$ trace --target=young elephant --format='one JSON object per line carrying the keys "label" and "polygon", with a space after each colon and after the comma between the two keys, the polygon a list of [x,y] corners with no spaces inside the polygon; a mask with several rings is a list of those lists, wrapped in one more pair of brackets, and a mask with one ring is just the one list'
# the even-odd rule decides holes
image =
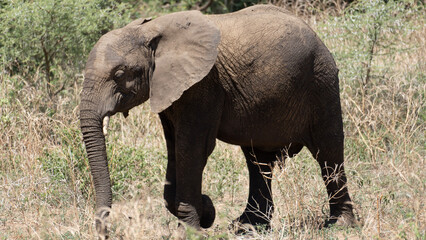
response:
{"label": "young elephant", "polygon": [[[247,206],[243,214],[234,221],[234,226],[246,224],[269,226],[273,208],[271,189],[272,168],[276,159],[296,154],[306,145],[320,165],[330,200],[330,222],[348,226],[355,222],[351,202],[346,185],[346,178],[343,165],[343,144],[344,140],[339,93],[338,70],[331,54],[317,36],[303,21],[277,7],[260,5],[229,14],[204,16],[199,11],[189,11],[169,14],[150,21],[146,19],[136,20],[123,28],[112,31],[102,36],[89,55],[85,71],[85,78],[81,95],[80,116],[81,126],[96,191],[97,216],[102,218],[106,216],[111,205],[111,188],[102,123],[115,113],[122,112],[126,117],[129,110],[149,99],[152,111],[160,114],[169,153],[164,196],[168,210],[185,223],[196,228],[209,228],[215,219],[215,210],[209,197],[202,194],[202,173],[208,157],[214,149],[216,138],[231,144],[240,145],[246,157],[250,180],[250,186]],[[106,230],[97,222],[98,232]]]}

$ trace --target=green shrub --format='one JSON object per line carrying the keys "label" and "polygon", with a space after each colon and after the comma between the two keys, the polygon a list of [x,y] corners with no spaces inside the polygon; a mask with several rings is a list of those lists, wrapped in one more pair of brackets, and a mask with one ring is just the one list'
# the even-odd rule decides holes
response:
{"label": "green shrub", "polygon": [[424,94],[415,90],[424,87],[424,74],[422,70],[423,63],[419,61],[422,47],[421,42],[415,40],[417,32],[423,28],[421,15],[425,6],[419,5],[414,1],[382,1],[360,0],[346,9],[344,15],[331,17],[315,30],[333,53],[340,71],[342,103],[346,135],[347,155],[355,155],[358,160],[368,162],[384,161],[391,152],[409,148],[416,149],[420,147],[418,143],[421,136],[415,136],[407,129],[407,125],[417,128],[425,128],[421,120]]}
{"label": "green shrub", "polygon": [[377,56],[386,56],[387,61],[393,62],[396,53],[404,51],[413,50],[413,46],[410,48],[401,48],[401,46],[409,46],[400,44],[403,41],[409,41],[408,37],[416,28],[410,19],[420,12],[417,6],[409,4],[412,1],[379,1],[361,0],[347,8],[344,16],[337,18],[339,27],[344,29],[343,34],[339,36],[350,40],[349,44],[340,52],[336,54],[338,59],[355,60],[357,64],[349,63],[346,69],[350,71],[352,79],[356,79],[364,86],[368,85],[370,81],[379,78],[381,73],[386,72],[394,66],[387,64],[390,62],[375,62]]}
{"label": "green shrub", "polygon": [[83,68],[87,54],[102,34],[113,28],[119,27],[130,21],[129,16],[125,10],[127,4],[118,4],[111,0],[105,1],[97,0],[93,1],[87,0],[66,0],[62,1],[50,0],[27,1],[21,0],[2,1],[2,7],[0,11],[0,55],[2,72],[13,75],[17,74],[25,76],[30,76],[41,72],[45,76],[43,84],[39,82],[31,82],[32,77],[26,78],[33,85],[45,88],[50,97],[63,89],[68,78]]}

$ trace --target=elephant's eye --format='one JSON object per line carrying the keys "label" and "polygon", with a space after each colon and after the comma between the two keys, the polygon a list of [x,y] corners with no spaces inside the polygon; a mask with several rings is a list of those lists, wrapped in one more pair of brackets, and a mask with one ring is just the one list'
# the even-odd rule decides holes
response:
{"label": "elephant's eye", "polygon": [[123,70],[120,70],[116,71],[116,72],[114,76],[115,76],[115,79],[119,79],[124,76],[124,71]]}

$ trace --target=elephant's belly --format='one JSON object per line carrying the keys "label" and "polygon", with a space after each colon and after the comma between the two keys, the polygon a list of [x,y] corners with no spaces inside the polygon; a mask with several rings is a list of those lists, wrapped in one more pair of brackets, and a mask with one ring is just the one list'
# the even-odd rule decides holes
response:
{"label": "elephant's belly", "polygon": [[291,141],[287,139],[283,138],[277,138],[273,136],[264,136],[253,134],[247,134],[243,132],[236,131],[232,132],[226,132],[228,133],[219,132],[218,139],[227,143],[242,146],[255,147],[267,151],[275,151],[280,149],[286,146],[290,145]]}
{"label": "elephant's belly", "polygon": [[259,117],[256,119],[242,119],[235,116],[233,118],[223,119],[220,126],[217,137],[220,140],[232,144],[243,146],[251,146],[266,150],[277,150],[290,145],[290,144],[295,143],[303,144],[305,141],[307,136],[309,136],[307,127],[303,120],[295,121],[286,119],[268,118]]}

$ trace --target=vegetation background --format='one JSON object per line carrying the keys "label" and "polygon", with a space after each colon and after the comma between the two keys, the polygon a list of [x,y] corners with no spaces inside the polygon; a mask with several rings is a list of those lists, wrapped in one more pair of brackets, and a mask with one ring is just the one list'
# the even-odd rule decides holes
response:
{"label": "vegetation background", "polygon": [[[325,229],[320,228],[328,214],[327,197],[318,166],[308,152],[304,150],[298,156],[287,160],[284,167],[275,169],[273,188],[276,210],[272,223],[273,231],[255,234],[249,238],[258,239],[425,239],[426,219],[425,208],[426,190],[425,95],[426,81],[425,77],[426,35],[424,0],[359,0],[355,2],[338,0],[214,0],[205,12],[210,14],[231,12],[258,3],[269,3],[284,7],[305,20],[317,33],[332,52],[340,69],[341,93],[345,133],[345,156],[350,190],[360,224],[357,228],[341,229],[336,227]],[[78,108],[84,64],[89,51],[100,36],[113,28],[121,27],[135,18],[161,15],[176,11],[200,8],[206,1],[192,0],[172,0],[168,1],[138,0],[0,0],[0,239],[93,239],[95,235],[93,214],[94,200],[93,185],[79,127]],[[132,110],[127,120],[120,116],[112,118],[110,135],[106,138],[113,189],[114,202],[110,221],[111,239],[171,239],[177,227],[177,221],[164,207],[162,193],[166,162],[166,147],[158,117],[151,113],[148,105],[144,104]],[[243,211],[248,193],[248,181],[244,158],[238,147],[219,142],[204,172],[203,191],[211,196],[218,212],[215,224],[203,234],[188,232],[189,239],[239,239],[226,226]]]}

